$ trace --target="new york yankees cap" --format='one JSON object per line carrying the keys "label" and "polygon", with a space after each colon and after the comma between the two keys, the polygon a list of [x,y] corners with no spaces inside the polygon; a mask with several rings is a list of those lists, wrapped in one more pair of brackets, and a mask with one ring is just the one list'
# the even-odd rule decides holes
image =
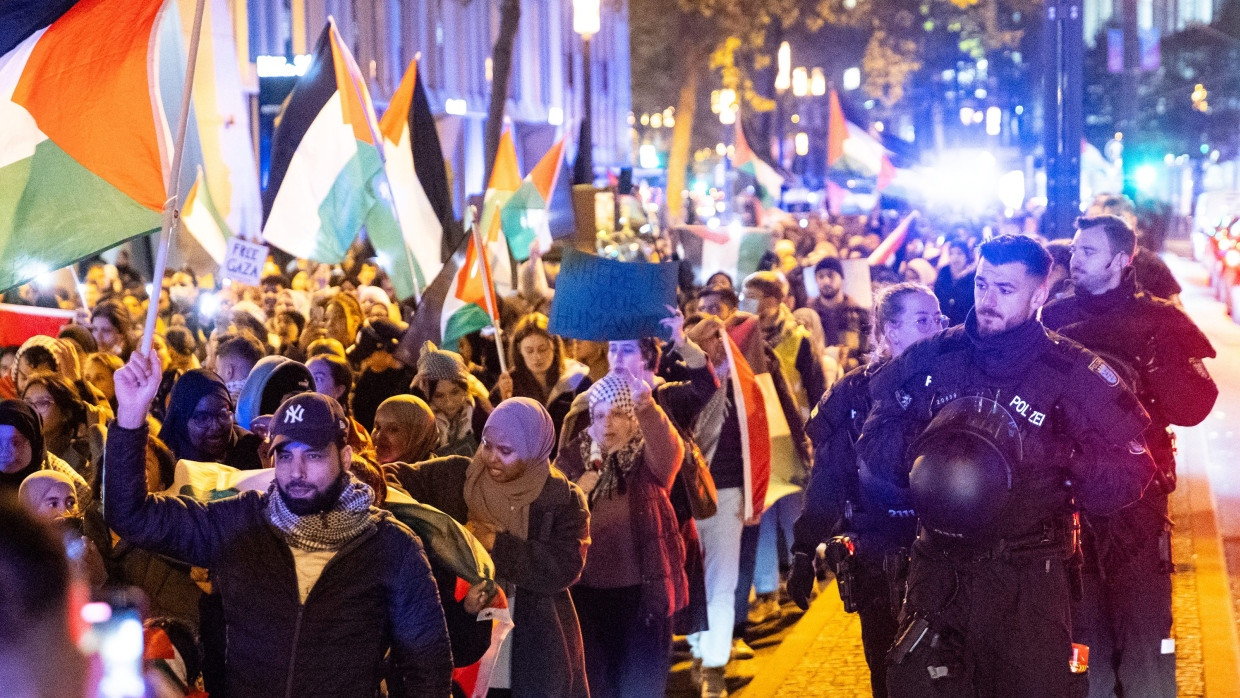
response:
{"label": "new york yankees cap", "polygon": [[312,392],[298,394],[288,398],[278,407],[270,423],[268,441],[274,446],[290,441],[303,443],[313,448],[322,448],[333,443],[342,446],[347,442],[348,421],[341,406],[331,397]]}

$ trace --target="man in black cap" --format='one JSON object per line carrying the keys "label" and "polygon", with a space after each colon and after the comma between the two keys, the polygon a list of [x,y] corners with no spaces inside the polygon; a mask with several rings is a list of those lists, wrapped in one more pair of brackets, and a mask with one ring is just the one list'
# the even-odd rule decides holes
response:
{"label": "man in black cap", "polygon": [[1175,305],[1141,290],[1134,265],[1137,243],[1134,230],[1120,216],[1104,215],[1077,219],[1070,264],[1075,294],[1043,307],[1042,318],[1046,325],[1104,357],[1138,395],[1153,421],[1145,436],[1160,474],[1139,502],[1109,517],[1084,516],[1084,594],[1074,606],[1073,626],[1081,641],[1091,646],[1094,659],[1090,674],[1090,696],[1132,695],[1175,696],[1175,640],[1172,636],[1172,591],[1168,497],[1176,482],[1174,437],[1169,425],[1194,426],[1209,416],[1219,391],[1201,359],[1215,357],[1211,343],[1189,317]]}
{"label": "man in black cap", "polygon": [[1086,688],[1084,651],[1073,646],[1070,604],[1078,511],[1107,516],[1138,500],[1155,470],[1142,439],[1150,417],[1105,361],[1074,343],[1047,332],[1035,314],[1047,298],[1050,256],[1034,239],[1006,234],[982,245],[975,283],[975,305],[963,324],[915,344],[871,378],[872,409],[857,446],[861,476],[886,484],[893,497],[903,489],[919,520],[896,641],[888,655],[888,688],[892,697],[937,695],[1002,696],[1077,696]]}
{"label": "man in black cap", "polygon": [[824,257],[815,266],[814,276],[819,292],[818,296],[810,301],[808,306],[818,314],[823,328],[826,346],[836,348],[840,365],[848,370],[863,362],[865,354],[869,351],[871,324],[869,312],[844,293],[843,288],[844,278],[842,261],[836,257]]}
{"label": "man in black cap", "polygon": [[358,370],[352,397],[353,418],[368,430],[373,429],[375,413],[382,402],[395,395],[408,393],[410,384],[416,372],[415,368],[404,363],[397,357],[396,350],[404,333],[394,322],[380,319],[369,321],[359,330],[356,342],[348,349],[347,358]]}
{"label": "man in black cap", "polygon": [[206,504],[189,499],[146,494],[144,469],[148,411],[162,374],[158,357],[134,352],[129,363],[117,372],[118,416],[109,434],[105,460],[105,518],[115,532],[132,544],[210,570],[222,596],[227,628],[227,693],[235,698],[277,694],[303,696],[373,695],[385,679],[390,696],[449,695],[452,666],[450,644],[435,582],[419,538],[374,505],[374,492],[347,472],[353,451],[346,443],[348,422],[335,400],[315,393],[301,393],[286,400],[273,415],[268,438],[275,469],[274,481],[265,492],[251,492]]}

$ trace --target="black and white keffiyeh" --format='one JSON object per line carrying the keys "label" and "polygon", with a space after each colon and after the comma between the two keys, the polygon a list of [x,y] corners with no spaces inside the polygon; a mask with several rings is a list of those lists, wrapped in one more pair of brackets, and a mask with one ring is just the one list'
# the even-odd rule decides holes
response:
{"label": "black and white keffiyeh", "polygon": [[267,513],[269,521],[283,533],[290,546],[306,551],[325,551],[338,549],[374,527],[381,513],[372,506],[375,500],[373,490],[368,486],[350,475],[350,480],[331,509],[317,514],[299,516],[288,509],[273,480],[267,492]]}

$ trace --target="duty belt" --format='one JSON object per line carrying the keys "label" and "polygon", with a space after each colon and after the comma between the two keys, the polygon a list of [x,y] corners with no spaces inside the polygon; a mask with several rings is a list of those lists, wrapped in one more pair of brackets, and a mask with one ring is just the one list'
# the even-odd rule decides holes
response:
{"label": "duty belt", "polygon": [[1058,557],[1066,560],[1075,555],[1080,543],[1080,522],[1078,513],[1053,517],[1042,522],[1036,531],[1023,535],[1002,539],[991,544],[971,544],[937,534],[923,526],[918,529],[917,544],[937,557],[958,561],[979,562],[1017,558],[1031,558]]}

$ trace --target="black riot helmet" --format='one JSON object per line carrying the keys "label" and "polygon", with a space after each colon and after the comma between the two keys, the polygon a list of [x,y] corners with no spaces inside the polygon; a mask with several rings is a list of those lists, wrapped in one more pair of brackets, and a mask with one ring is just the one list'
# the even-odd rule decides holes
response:
{"label": "black riot helmet", "polygon": [[1012,469],[1021,460],[1023,453],[1022,438],[1014,418],[1004,407],[991,398],[976,396],[955,399],[940,411],[913,445],[914,462],[909,477],[911,498],[921,524],[937,534],[965,542],[982,542],[990,534],[1009,500],[1012,484]]}

